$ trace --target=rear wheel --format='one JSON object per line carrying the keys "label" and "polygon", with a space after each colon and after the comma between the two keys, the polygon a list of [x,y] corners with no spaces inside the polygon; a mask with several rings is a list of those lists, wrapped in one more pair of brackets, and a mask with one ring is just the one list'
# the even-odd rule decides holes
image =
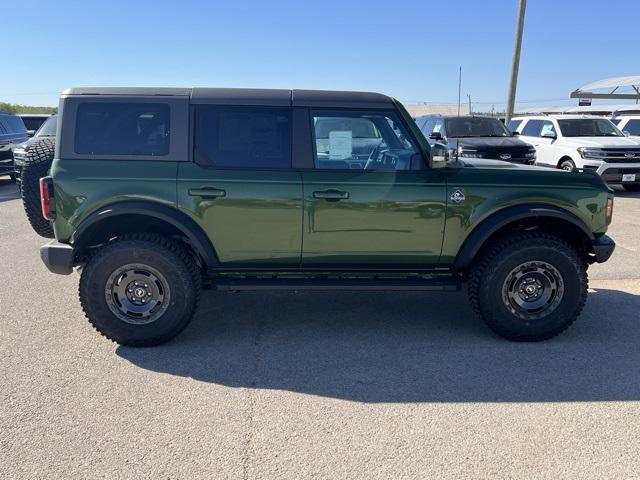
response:
{"label": "rear wheel", "polygon": [[572,171],[576,167],[574,163],[571,159],[565,159],[560,162],[559,167],[560,169],[568,171]]}
{"label": "rear wheel", "polygon": [[580,313],[586,301],[588,285],[586,265],[574,248],[559,238],[542,233],[522,233],[512,235],[499,241],[479,259],[470,272],[468,285],[470,300],[475,310],[495,333],[510,340],[519,341],[539,341],[548,339],[562,332],[572,324]]}
{"label": "rear wheel", "polygon": [[150,346],[164,343],[179,334],[186,326],[194,314],[201,288],[201,277],[188,251],[179,244],[160,236],[149,234],[133,234],[111,243],[91,256],[82,272],[79,291],[81,305],[89,321],[102,335],[122,345],[135,346]]}
{"label": "rear wheel", "polygon": [[29,147],[28,155],[23,164],[20,183],[23,205],[28,221],[36,233],[41,236],[47,238],[53,238],[54,234],[52,226],[50,222],[42,216],[40,198],[39,179],[47,175],[51,166],[54,155],[55,144],[53,140],[47,139],[43,139]]}

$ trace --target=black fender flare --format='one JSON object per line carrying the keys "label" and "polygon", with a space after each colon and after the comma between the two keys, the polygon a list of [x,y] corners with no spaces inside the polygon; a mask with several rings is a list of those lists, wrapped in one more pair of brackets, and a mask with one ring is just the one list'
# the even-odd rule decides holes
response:
{"label": "black fender flare", "polygon": [[572,213],[562,208],[550,205],[519,205],[503,209],[491,215],[478,224],[465,239],[454,263],[454,269],[460,271],[468,267],[484,244],[496,231],[509,224],[526,218],[555,218],[564,220],[579,228],[590,241],[596,240],[594,234],[582,220]]}
{"label": "black fender flare", "polygon": [[182,232],[207,266],[214,267],[219,264],[218,258],[214,248],[207,235],[195,221],[175,208],[159,203],[144,201],[123,201],[105,206],[92,213],[83,220],[71,236],[70,241],[72,245],[81,245],[83,236],[95,226],[106,219],[124,215],[139,215],[148,216],[166,222]]}

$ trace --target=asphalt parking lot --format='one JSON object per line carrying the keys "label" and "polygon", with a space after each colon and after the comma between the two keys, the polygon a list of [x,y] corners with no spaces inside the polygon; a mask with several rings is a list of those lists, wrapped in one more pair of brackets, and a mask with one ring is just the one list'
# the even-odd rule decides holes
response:
{"label": "asphalt parking lot", "polygon": [[254,293],[232,294],[206,292],[194,322],[179,338],[164,346],[148,349],[121,348],[99,336],[85,321],[77,299],[78,275],[63,277],[49,274],[39,259],[38,248],[44,241],[29,228],[15,186],[0,177],[0,478],[223,478],[227,479],[308,478],[549,478],[637,478],[640,462],[640,196],[618,192],[611,233],[618,245],[611,262],[590,268],[591,292],[584,314],[566,334],[542,344],[515,344],[496,338],[472,314],[463,293]]}

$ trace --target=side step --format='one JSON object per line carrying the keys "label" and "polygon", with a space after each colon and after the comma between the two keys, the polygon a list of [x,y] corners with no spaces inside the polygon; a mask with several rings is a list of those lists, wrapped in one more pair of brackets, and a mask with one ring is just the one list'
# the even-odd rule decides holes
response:
{"label": "side step", "polygon": [[217,277],[211,279],[211,288],[216,290],[235,291],[280,290],[311,290],[376,291],[456,291],[460,290],[462,281],[458,278],[434,279],[390,279],[386,278],[358,279],[348,278],[344,279],[310,278],[225,278]]}

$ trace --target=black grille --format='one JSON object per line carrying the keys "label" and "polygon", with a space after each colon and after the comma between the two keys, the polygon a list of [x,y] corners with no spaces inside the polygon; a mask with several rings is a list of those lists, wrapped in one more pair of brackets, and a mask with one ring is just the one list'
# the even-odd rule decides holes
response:
{"label": "black grille", "polygon": [[[609,163],[640,163],[640,149],[636,148],[603,148],[597,150],[601,151],[605,155],[597,158],[604,160]],[[633,157],[626,155],[633,154]]]}

